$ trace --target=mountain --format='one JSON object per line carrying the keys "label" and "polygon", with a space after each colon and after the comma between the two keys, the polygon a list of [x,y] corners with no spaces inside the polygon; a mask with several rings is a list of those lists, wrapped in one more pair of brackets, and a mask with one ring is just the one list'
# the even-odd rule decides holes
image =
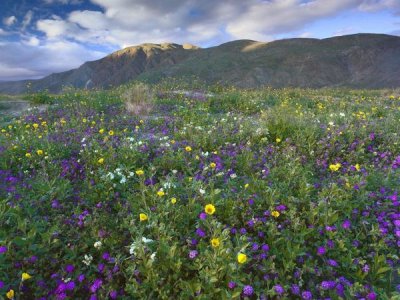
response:
{"label": "mountain", "polygon": [[299,38],[279,40],[267,43],[248,40],[240,40],[229,42],[212,48],[200,48],[189,44],[181,45],[171,43],[157,44],[144,44],[117,51],[99,60],[84,63],[79,68],[60,73],[53,74],[38,80],[7,82],[0,83],[0,93],[16,94],[26,91],[26,85],[30,81],[32,91],[47,89],[52,92],[60,92],[64,86],[73,86],[79,88],[107,88],[125,83],[135,79],[157,82],[167,77],[184,78],[197,77],[209,83],[219,82],[225,84],[246,87],[270,86],[275,87],[308,87],[312,88],[329,87],[374,88],[391,88],[400,87],[400,37],[380,34],[358,34],[322,39]]}

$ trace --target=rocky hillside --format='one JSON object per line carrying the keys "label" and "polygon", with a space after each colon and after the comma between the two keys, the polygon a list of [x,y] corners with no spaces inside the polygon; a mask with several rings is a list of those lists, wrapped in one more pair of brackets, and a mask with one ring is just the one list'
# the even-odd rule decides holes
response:
{"label": "rocky hillside", "polygon": [[[30,81],[34,90],[48,89],[53,92],[58,92],[65,86],[73,86],[79,88],[107,88],[119,85],[135,79],[139,79],[157,82],[166,77],[186,78],[195,76],[209,83],[219,82],[242,87],[255,87],[264,85],[276,87],[313,87],[389,88],[400,87],[400,37],[387,35],[369,34],[358,34],[324,39],[288,39],[265,43],[248,40],[240,40],[227,43],[214,47],[202,49],[192,45],[164,44],[145,44],[120,50],[96,61],[87,62],[76,69],[50,75],[42,79]],[[0,93],[19,93],[25,90],[27,81],[0,83]]]}

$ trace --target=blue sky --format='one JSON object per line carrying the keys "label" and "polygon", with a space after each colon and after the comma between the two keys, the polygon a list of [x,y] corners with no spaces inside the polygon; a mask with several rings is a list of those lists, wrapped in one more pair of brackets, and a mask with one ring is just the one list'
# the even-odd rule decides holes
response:
{"label": "blue sky", "polygon": [[190,43],[203,47],[214,46],[228,41],[240,39],[250,39],[264,41],[296,37],[320,38],[364,32],[400,35],[400,0],[226,0],[222,1],[200,0],[36,0],[0,0],[0,81],[40,78],[55,72],[59,72],[75,68],[86,61],[98,59],[118,49],[147,42],[158,43],[165,42]]}

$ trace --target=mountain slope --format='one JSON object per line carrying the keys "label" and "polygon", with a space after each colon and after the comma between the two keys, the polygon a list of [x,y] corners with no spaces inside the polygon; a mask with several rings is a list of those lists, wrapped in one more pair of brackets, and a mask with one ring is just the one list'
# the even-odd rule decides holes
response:
{"label": "mountain slope", "polygon": [[[387,35],[371,34],[358,34],[324,39],[288,39],[265,43],[248,40],[241,40],[230,42],[214,47],[203,49],[190,45],[166,44],[145,44],[120,50],[96,61],[87,62],[77,69],[51,75],[39,80],[31,80],[32,90],[48,89],[53,92],[58,92],[65,86],[73,86],[79,88],[106,88],[119,85],[135,79],[144,79],[154,83],[166,77],[186,78],[195,76],[209,83],[219,82],[242,87],[255,87],[265,85],[276,87],[313,87],[391,88],[400,86],[400,37]],[[0,83],[0,93],[16,93],[24,91],[27,81]]]}

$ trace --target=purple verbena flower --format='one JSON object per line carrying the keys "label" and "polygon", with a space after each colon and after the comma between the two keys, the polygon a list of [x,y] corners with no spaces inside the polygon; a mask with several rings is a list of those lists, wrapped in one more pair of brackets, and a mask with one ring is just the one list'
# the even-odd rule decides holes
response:
{"label": "purple verbena flower", "polygon": [[246,296],[251,296],[254,292],[254,290],[252,286],[250,285],[245,285],[243,288],[243,294]]}

